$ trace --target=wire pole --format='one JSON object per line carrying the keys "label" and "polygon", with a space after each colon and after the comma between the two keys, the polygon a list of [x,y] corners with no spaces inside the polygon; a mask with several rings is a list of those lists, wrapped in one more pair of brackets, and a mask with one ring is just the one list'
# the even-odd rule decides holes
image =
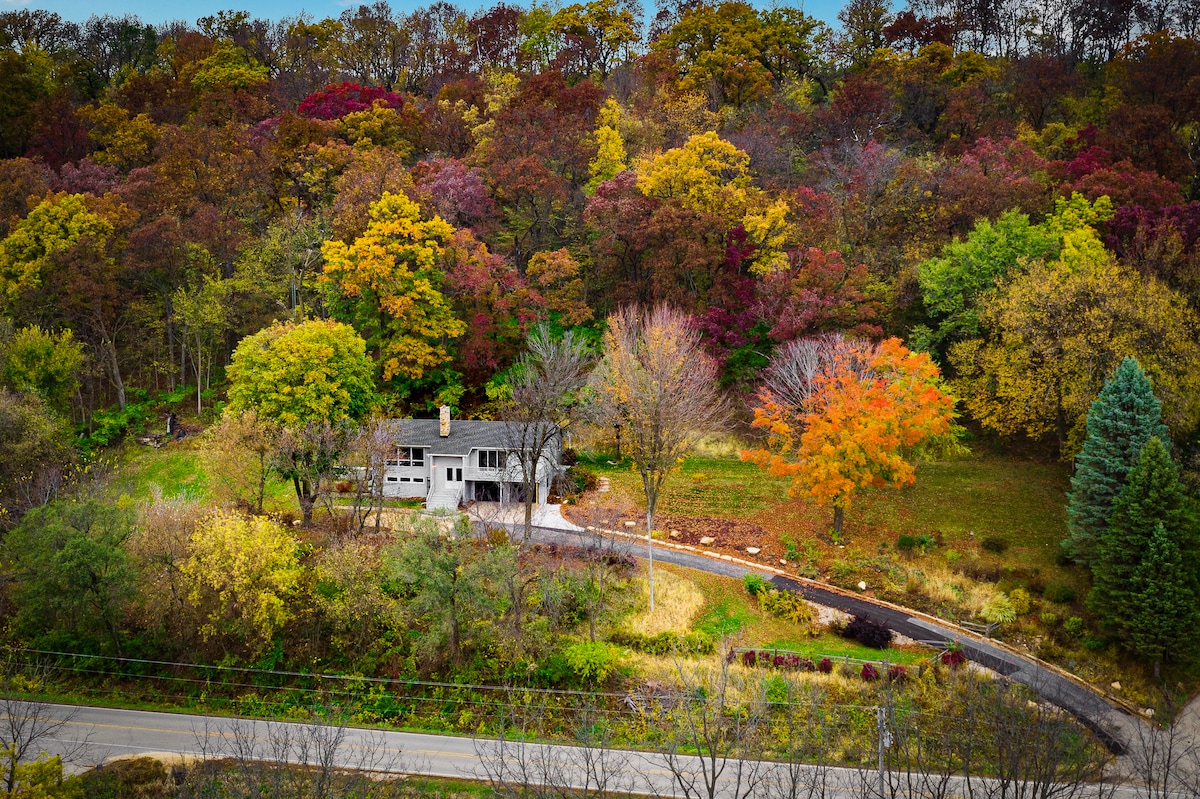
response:
{"label": "wire pole", "polygon": [[886,799],[885,758],[885,749],[890,743],[890,734],[886,726],[885,708],[881,706],[876,707],[878,742],[878,789],[880,799]]}

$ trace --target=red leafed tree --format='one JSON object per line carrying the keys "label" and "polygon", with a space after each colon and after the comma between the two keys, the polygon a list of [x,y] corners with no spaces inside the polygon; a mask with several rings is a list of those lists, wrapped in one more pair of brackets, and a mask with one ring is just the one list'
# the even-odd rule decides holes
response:
{"label": "red leafed tree", "polygon": [[811,248],[789,253],[789,268],[767,275],[760,287],[759,315],[764,319],[775,320],[769,336],[775,341],[784,342],[826,331],[843,331],[870,338],[880,337],[883,331],[879,324],[883,308],[879,299],[869,296],[870,275],[865,264],[851,265],[844,262],[839,252]]}
{"label": "red leafed tree", "polygon": [[895,337],[876,344],[833,336],[796,341],[784,348],[773,359],[766,384],[757,392],[754,425],[767,431],[767,448],[742,453],[743,457],[776,475],[793,477],[790,493],[810,497],[820,505],[834,504],[833,534],[836,539],[841,537],[845,511],[855,490],[864,486],[900,487],[915,482],[914,455],[935,443],[953,441],[955,400],[942,388],[939,370],[927,354],[910,351]]}
{"label": "red leafed tree", "polygon": [[314,93],[303,99],[296,110],[299,116],[327,120],[338,120],[350,113],[372,109],[375,100],[382,100],[386,106],[399,111],[403,109],[405,104],[403,96],[376,86],[364,86],[351,82],[343,82]]}

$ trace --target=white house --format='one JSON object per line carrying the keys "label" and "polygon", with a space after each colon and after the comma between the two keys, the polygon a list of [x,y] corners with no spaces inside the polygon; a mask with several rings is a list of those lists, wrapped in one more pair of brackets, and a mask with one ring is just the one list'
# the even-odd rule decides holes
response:
{"label": "white house", "polygon": [[[395,421],[395,452],[386,461],[382,494],[387,497],[424,498],[428,509],[455,508],[463,501],[522,501],[524,494],[521,460],[520,429],[499,421],[450,420],[449,408],[443,406],[440,419],[407,419]],[[547,502],[552,480],[560,469],[562,448],[559,429],[554,425],[536,430],[547,442],[536,469],[536,503]]]}

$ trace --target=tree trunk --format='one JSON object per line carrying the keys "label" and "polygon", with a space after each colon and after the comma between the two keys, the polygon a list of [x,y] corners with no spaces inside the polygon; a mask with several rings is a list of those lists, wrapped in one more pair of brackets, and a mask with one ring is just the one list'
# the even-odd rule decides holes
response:
{"label": "tree trunk", "polygon": [[844,508],[840,505],[835,505],[834,509],[833,530],[833,537],[835,541],[840,540],[842,535],[844,523]]}
{"label": "tree trunk", "polygon": [[302,524],[307,527],[311,525],[315,500],[314,492],[312,492],[309,482],[297,476],[293,476],[293,481],[302,515]]}
{"label": "tree trunk", "polygon": [[105,342],[105,347],[108,351],[112,376],[117,392],[119,406],[122,411],[126,409],[126,397],[125,390],[116,352],[115,345],[110,342]]}
{"label": "tree trunk", "polygon": [[648,569],[649,610],[652,614],[654,610],[654,575],[653,568],[654,564],[653,555],[653,522],[657,500],[657,488],[652,488],[650,480],[644,478],[644,488],[647,499],[647,535]]}
{"label": "tree trunk", "polygon": [[[164,302],[166,334],[168,353],[168,383],[170,391],[174,391],[176,386],[175,382],[174,359],[174,329],[173,308],[169,293],[164,292]],[[181,363],[180,376],[182,382],[183,371]]]}
{"label": "tree trunk", "polygon": [[265,487],[268,473],[267,466],[267,460],[264,453],[259,453],[259,466],[258,483],[256,493],[256,513],[262,515],[265,498]]}

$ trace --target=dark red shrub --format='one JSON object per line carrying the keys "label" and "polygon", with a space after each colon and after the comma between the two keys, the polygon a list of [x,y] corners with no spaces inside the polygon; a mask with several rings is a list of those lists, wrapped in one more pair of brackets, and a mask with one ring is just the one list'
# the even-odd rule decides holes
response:
{"label": "dark red shrub", "polygon": [[967,657],[960,647],[952,647],[941,654],[941,662],[952,669],[956,669],[964,665],[967,661]]}
{"label": "dark red shrub", "polygon": [[842,632],[843,637],[856,640],[865,646],[880,649],[886,648],[891,642],[893,635],[892,631],[884,625],[864,617],[856,616],[846,626]]}

